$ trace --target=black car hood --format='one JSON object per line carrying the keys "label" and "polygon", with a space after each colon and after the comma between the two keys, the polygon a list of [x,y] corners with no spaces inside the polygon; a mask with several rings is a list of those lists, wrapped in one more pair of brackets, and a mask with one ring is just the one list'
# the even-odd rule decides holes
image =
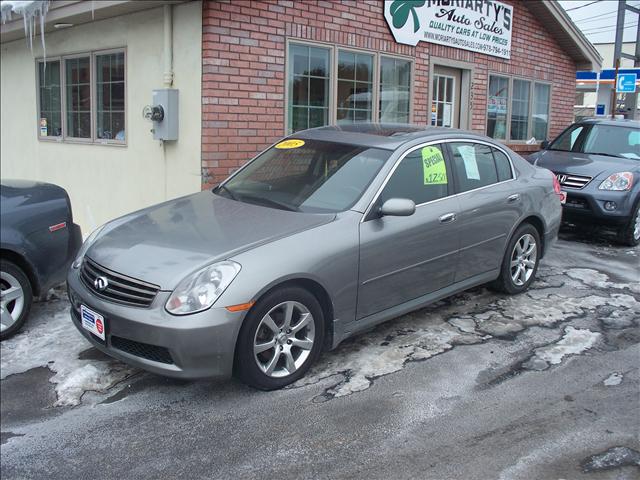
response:
{"label": "black car hood", "polygon": [[619,157],[571,152],[548,150],[544,150],[531,156],[530,160],[538,166],[545,168],[557,173],[568,173],[587,176],[594,178],[601,174],[610,174],[623,171],[636,171],[640,170],[640,159],[631,159]]}

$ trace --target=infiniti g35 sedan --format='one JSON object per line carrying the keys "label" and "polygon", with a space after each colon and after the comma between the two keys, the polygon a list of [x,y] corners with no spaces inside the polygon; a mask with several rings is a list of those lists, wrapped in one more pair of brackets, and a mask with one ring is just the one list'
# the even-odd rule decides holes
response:
{"label": "infiniti g35 sedan", "polygon": [[551,171],[533,166],[502,145],[487,138],[462,131],[406,125],[358,124],[300,131],[268,148],[216,188],[160,204],[112,221],[90,234],[69,271],[68,288],[74,325],[97,348],[125,362],[162,375],[186,378],[235,375],[248,384],[264,390],[280,388],[302,377],[324,349],[333,349],[342,341],[377,324],[485,282],[511,295],[525,291],[534,280],[540,260],[556,239],[561,217],[560,188]]}

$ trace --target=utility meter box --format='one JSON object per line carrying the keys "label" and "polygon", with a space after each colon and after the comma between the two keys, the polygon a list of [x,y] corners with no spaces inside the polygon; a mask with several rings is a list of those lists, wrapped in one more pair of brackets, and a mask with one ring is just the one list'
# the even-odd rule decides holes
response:
{"label": "utility meter box", "polygon": [[173,141],[178,140],[179,101],[179,90],[175,89],[159,89],[153,91],[153,106],[159,106],[162,110],[162,118],[157,120],[153,118],[153,136],[154,140]]}

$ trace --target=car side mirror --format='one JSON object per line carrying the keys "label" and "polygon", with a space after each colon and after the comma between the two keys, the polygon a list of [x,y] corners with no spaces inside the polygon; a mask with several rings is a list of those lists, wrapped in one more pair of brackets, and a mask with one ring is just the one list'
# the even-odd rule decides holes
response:
{"label": "car side mirror", "polygon": [[393,198],[386,200],[380,208],[379,211],[380,216],[412,216],[415,212],[416,206],[413,200],[402,198]]}
{"label": "car side mirror", "polygon": [[548,149],[549,145],[549,141],[547,140],[545,140],[541,142],[541,149],[544,150]]}

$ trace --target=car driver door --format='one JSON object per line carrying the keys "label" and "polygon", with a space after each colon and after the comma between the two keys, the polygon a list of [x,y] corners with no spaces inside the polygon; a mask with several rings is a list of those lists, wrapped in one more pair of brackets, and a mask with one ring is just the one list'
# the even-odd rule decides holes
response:
{"label": "car driver door", "polygon": [[[450,168],[443,149],[440,145],[421,145],[411,149],[396,167],[370,211],[360,225],[359,289],[357,307],[357,320],[451,285],[454,281],[459,245],[459,232],[458,223],[459,209],[457,197],[451,195],[453,191]],[[412,199],[416,205],[415,214],[408,216],[380,216],[379,209],[385,201],[392,198]]]}

